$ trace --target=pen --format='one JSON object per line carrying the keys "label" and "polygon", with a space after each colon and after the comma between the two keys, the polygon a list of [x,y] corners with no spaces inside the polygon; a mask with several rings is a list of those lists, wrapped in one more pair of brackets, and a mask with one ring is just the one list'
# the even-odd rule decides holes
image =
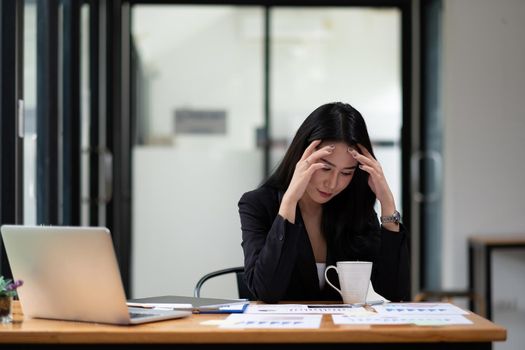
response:
{"label": "pen", "polygon": [[128,307],[136,308],[149,309],[154,309],[154,306],[150,305],[136,304],[134,304],[128,303]]}
{"label": "pen", "polygon": [[362,305],[347,304],[343,305],[339,304],[330,304],[326,305],[307,305],[308,308],[352,308],[357,307]]}
{"label": "pen", "polygon": [[377,313],[377,310],[369,304],[366,304],[362,307],[366,310],[372,312]]}
{"label": "pen", "polygon": [[363,307],[375,305],[379,305],[384,303],[384,300],[374,300],[364,303],[344,304],[339,304],[319,305],[307,305],[308,308],[350,308]]}
{"label": "pen", "polygon": [[362,307],[375,305],[379,305],[384,303],[384,301],[382,300],[372,300],[374,301],[369,301],[364,303],[360,303],[350,304],[353,305],[355,307]]}

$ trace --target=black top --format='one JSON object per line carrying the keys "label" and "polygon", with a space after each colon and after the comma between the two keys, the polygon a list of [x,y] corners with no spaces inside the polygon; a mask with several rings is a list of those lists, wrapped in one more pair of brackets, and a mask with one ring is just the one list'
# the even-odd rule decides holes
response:
{"label": "black top", "polygon": [[[238,204],[242,231],[242,245],[244,252],[245,277],[249,289],[259,299],[269,304],[283,300],[306,301],[341,300],[340,294],[327,284],[320,290],[314,254],[298,206],[295,223],[290,223],[278,214],[282,194],[276,189],[267,186],[263,186],[242,196]],[[376,215],[366,235],[367,244],[363,245],[365,251],[360,251],[358,256],[334,256],[334,252],[327,247],[326,265],[335,265],[337,261],[345,261],[360,260],[373,262],[371,281],[375,291],[391,301],[405,301],[410,300],[409,258],[407,233],[405,228],[401,223],[400,232],[392,232],[380,226]],[[331,269],[328,273],[331,282],[338,287],[338,279],[335,271]]]}

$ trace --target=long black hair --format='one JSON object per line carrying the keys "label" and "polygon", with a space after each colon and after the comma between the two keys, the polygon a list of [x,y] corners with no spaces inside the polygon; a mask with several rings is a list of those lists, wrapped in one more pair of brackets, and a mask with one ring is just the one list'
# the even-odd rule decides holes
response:
{"label": "long black hair", "polygon": [[[300,126],[279,166],[263,185],[274,187],[283,192],[287,189],[290,183],[297,163],[310,143],[315,140],[319,140],[331,142],[343,142],[359,151],[357,144],[364,146],[375,158],[365,122],[360,112],[347,103],[335,102],[323,105],[314,110]],[[376,225],[377,219],[374,211],[375,195],[368,185],[368,173],[357,168],[349,185],[339,194],[323,205],[321,229],[329,247],[334,252],[336,257],[351,257],[358,260],[367,250],[365,236],[370,225]]]}

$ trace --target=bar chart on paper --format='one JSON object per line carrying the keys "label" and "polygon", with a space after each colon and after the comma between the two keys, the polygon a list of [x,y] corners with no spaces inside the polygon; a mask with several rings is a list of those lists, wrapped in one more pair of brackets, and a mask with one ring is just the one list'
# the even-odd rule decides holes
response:
{"label": "bar chart on paper", "polygon": [[222,328],[276,328],[299,329],[312,329],[319,328],[321,323],[322,315],[279,315],[275,314],[271,315],[249,314],[232,314],[219,326]]}

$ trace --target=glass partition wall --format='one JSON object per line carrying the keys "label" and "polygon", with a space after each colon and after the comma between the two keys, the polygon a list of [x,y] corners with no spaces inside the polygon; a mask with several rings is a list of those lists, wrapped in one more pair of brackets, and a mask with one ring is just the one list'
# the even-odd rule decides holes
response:
{"label": "glass partition wall", "polygon": [[24,55],[23,59],[24,69],[24,123],[23,127],[24,157],[24,197],[23,201],[24,205],[24,224],[28,224],[32,225],[37,224],[37,205],[36,201],[37,185],[37,178],[36,174],[37,162],[36,157],[37,141],[37,4],[36,0],[24,0]]}
{"label": "glass partition wall", "polygon": [[[337,101],[348,102],[361,111],[367,122],[377,155],[383,166],[401,209],[401,161],[400,138],[402,119],[401,96],[401,13],[393,8],[326,7],[302,8],[244,6],[134,5],[132,9],[132,74],[134,78],[134,112],[132,252],[132,297],[169,294],[191,295],[198,278],[211,271],[243,264],[237,202],[243,192],[254,189],[264,178],[266,156],[271,170],[277,165],[299,125],[310,112],[323,103]],[[224,277],[209,282],[202,290],[202,296],[236,297],[234,278]]]}
{"label": "glass partition wall", "polygon": [[[259,7],[211,6],[135,6],[132,11],[132,36],[136,51],[136,61],[140,68],[134,68],[139,96],[135,99],[139,102],[136,126],[136,143],[132,151],[133,163],[133,214],[132,289],[134,297],[168,294],[192,295],[197,278],[215,269],[243,264],[236,204],[242,193],[258,185],[262,175],[262,150],[256,146],[256,130],[264,126],[263,111],[263,37],[262,32],[263,9]],[[235,293],[235,284],[227,280],[214,282],[225,295]]]}

